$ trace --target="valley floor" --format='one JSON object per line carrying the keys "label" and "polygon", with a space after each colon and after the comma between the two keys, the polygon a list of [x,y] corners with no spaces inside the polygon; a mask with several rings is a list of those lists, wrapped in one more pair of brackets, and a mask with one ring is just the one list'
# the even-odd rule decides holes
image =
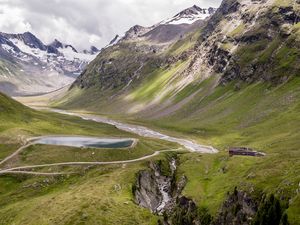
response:
{"label": "valley floor", "polygon": [[[181,111],[166,118],[154,120],[130,117],[125,118],[118,115],[111,115],[115,118],[128,123],[145,126],[170,136],[191,139],[206,145],[211,145],[221,151],[217,154],[204,154],[184,152],[179,154],[180,162],[178,169],[179,173],[187,176],[188,182],[182,194],[194,199],[199,206],[207,208],[212,215],[216,215],[229,192],[233,191],[235,187],[253,193],[257,192],[273,193],[284,201],[289,201],[287,212],[290,224],[300,224],[299,172],[300,170],[299,137],[299,79],[295,79],[279,87],[269,87],[264,84],[253,84],[235,93],[231,87],[219,87],[215,93],[197,104],[193,101],[184,108],[190,112],[190,117],[184,119],[185,112]],[[156,224],[157,218],[147,211],[135,205],[132,200],[131,187],[136,172],[144,168],[146,165],[144,161],[131,164],[125,163],[118,165],[105,165],[98,167],[91,166],[73,167],[57,166],[35,170],[39,172],[76,172],[80,171],[81,175],[68,175],[45,180],[52,180],[44,183],[45,178],[33,177],[5,176],[0,178],[4,184],[0,193],[0,209],[1,215],[11,215],[0,218],[0,222],[4,221],[10,225],[9,218],[14,218],[15,224],[21,224],[27,221],[28,224],[60,224],[55,222],[62,218],[63,224],[73,224],[71,218],[52,210],[46,209],[47,221],[43,221],[44,217],[35,213],[39,223],[29,222],[31,217],[25,215],[33,212],[38,202],[47,202],[48,206],[55,205],[64,210],[70,202],[76,202],[80,205],[73,204],[69,215],[73,215],[73,219],[79,217],[88,224],[114,223],[133,224]],[[16,166],[53,163],[59,161],[71,162],[95,159],[107,162],[132,159],[154,154],[154,159],[161,158],[164,154],[155,156],[155,152],[178,148],[177,144],[145,138],[141,138],[141,142],[130,152],[126,152],[102,150],[93,157],[87,149],[83,154],[81,150],[63,147],[54,149],[46,146],[32,146],[13,162]],[[109,135],[125,137],[136,137],[135,135],[121,132],[113,126],[100,124],[96,125],[92,122],[53,113],[46,113],[59,120],[58,126],[47,127],[43,132],[30,130],[30,135],[42,134],[51,132],[56,133],[62,132],[61,127],[66,128],[63,121],[70,121],[73,129],[62,129],[71,134],[85,134],[98,136]],[[229,157],[227,149],[231,146],[247,146],[265,152],[266,156],[261,158],[237,156]],[[18,147],[18,143],[10,143],[5,146],[8,155]],[[6,138],[12,133],[9,129],[0,135]],[[97,209],[91,208],[90,202],[97,205]],[[22,215],[18,214],[18,209],[28,207],[21,211]],[[99,198],[92,199],[96,193]],[[21,128],[22,132],[29,128]],[[76,128],[80,127],[80,132]]]}
{"label": "valley floor", "polygon": [[[54,113],[34,111],[16,103],[1,95],[0,98],[1,106],[5,106],[5,111],[0,117],[0,137],[1,141],[0,150],[1,165],[0,186],[0,224],[35,224],[40,225],[47,224],[115,224],[119,223],[126,224],[150,224],[156,224],[157,218],[148,211],[137,206],[132,200],[131,187],[134,182],[136,173],[147,166],[147,161],[151,158],[160,158],[165,150],[177,149],[179,145],[160,140],[140,137],[127,132],[121,131],[113,126],[85,120],[72,116]],[[95,149],[26,144],[28,139],[43,135],[62,135],[60,134],[102,137],[131,138],[139,139],[138,143],[131,148],[123,149]],[[31,167],[38,164],[42,167]]]}
{"label": "valley floor", "polygon": [[[147,118],[140,114],[122,116],[109,105],[109,109],[105,108],[105,101],[97,104],[85,105],[85,110],[89,110],[95,113],[100,113],[104,116],[108,115],[107,111],[112,110],[110,117],[133,124],[145,126],[171,136],[195,140],[206,145],[211,145],[220,151],[217,155],[210,155],[190,153],[184,154],[180,157],[179,171],[187,176],[189,182],[184,190],[184,194],[196,200],[197,204],[208,208],[212,214],[216,215],[228,193],[237,187],[250,192],[273,193],[283,200],[289,202],[288,215],[291,224],[300,224],[300,200],[299,196],[300,190],[299,184],[300,158],[299,148],[300,144],[300,119],[299,115],[300,109],[299,101],[300,97],[300,79],[296,77],[278,86],[265,83],[243,84],[236,88],[236,83],[216,87],[213,92],[207,92],[213,81],[207,81],[203,86],[199,87],[202,91],[195,93],[193,89],[184,91],[190,95],[194,94],[194,99],[175,112],[160,118],[150,116]],[[267,154],[261,158],[240,156],[228,157],[228,147],[240,146],[251,147]],[[77,100],[83,104],[88,99],[92,102],[100,96],[81,93],[81,99]],[[61,107],[77,110],[83,109],[79,105],[73,104],[72,99],[68,99]],[[118,109],[127,105],[134,106],[135,103],[118,101]]]}

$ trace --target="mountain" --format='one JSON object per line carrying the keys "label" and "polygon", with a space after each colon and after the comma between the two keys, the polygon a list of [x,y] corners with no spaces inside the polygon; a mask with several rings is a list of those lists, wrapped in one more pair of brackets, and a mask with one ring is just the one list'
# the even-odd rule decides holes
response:
{"label": "mountain", "polygon": [[[194,6],[186,9],[177,14],[173,17],[163,21],[150,27],[145,27],[138,25],[132,27],[122,36],[116,35],[111,41],[107,47],[117,44],[120,40],[126,41],[141,38],[153,40],[150,36],[158,33],[166,39],[171,39],[167,41],[171,41],[177,40],[181,36],[200,26],[201,23],[215,13],[216,9],[214,8],[209,8],[207,9],[199,7],[195,5]],[[164,40],[157,39],[156,41],[161,42],[167,42]]]}
{"label": "mountain", "polygon": [[[174,24],[164,21],[149,27],[145,27],[138,25],[133,26],[122,36],[117,35],[106,48],[104,48],[94,61],[88,66],[86,71],[79,76],[74,85],[83,88],[88,88],[92,86],[97,86],[104,90],[114,88],[124,90],[130,88],[131,82],[143,79],[143,74],[155,69],[168,62],[187,57],[187,53],[182,55],[170,53],[176,49],[179,43],[184,43],[187,38],[189,43],[178,51],[184,51],[192,45],[196,40],[196,36],[204,24],[205,19],[216,11],[212,8],[208,9],[202,9],[196,6],[194,6],[176,15],[173,19],[177,20],[181,18],[184,22]],[[186,18],[193,18],[193,23],[185,23]]]}
{"label": "mountain", "polygon": [[[224,1],[217,11],[213,9],[204,9],[194,6],[179,13],[172,19],[166,21],[179,21],[204,15],[205,21],[201,19],[189,24],[171,24],[167,22],[163,22],[150,27],[134,26],[115,44],[107,48],[87,67],[86,71],[78,77],[73,86],[86,90],[90,88],[99,88],[102,95],[116,99],[121,98],[126,99],[134,105],[143,103],[143,107],[135,112],[142,113],[150,111],[153,116],[157,116],[161,114],[162,107],[161,103],[162,99],[172,99],[187,87],[211,78],[216,80],[216,86],[236,81],[238,86],[263,80],[275,84],[280,84],[299,72],[298,29],[299,16],[297,11],[298,3],[294,3],[294,6],[288,6],[284,3],[268,1],[228,1]],[[151,79],[155,84],[156,76],[163,77],[166,73],[164,83],[157,86],[163,86],[154,93],[154,89],[148,92],[142,90],[141,84],[144,83],[144,88],[148,90],[145,79]],[[168,107],[173,108],[173,101],[164,101],[164,112]],[[127,104],[128,108],[124,111],[130,111],[131,105]],[[205,18],[209,13],[214,13],[211,17]],[[160,107],[153,109],[158,102]]]}
{"label": "mountain", "polygon": [[206,9],[207,8],[201,8],[196,5],[193,5],[195,6],[186,9],[177,14],[173,17],[162,22],[159,24],[172,24],[176,25],[181,24],[191,24],[199,20],[204,20],[206,19],[215,13],[217,9],[211,7]]}
{"label": "mountain", "polygon": [[[300,2],[291,0],[224,0],[218,10],[210,17],[190,24],[157,24],[151,27],[134,26],[118,41],[104,49],[77,79],[63,98],[54,103],[62,108],[92,111],[98,113],[165,131],[178,137],[186,137],[215,146],[220,150],[220,154],[209,156],[186,155],[180,156],[181,161],[180,170],[188,179],[184,193],[197,203],[202,214],[210,212],[215,222],[206,224],[281,224],[299,224],[299,170],[300,154],[299,149],[300,103]],[[267,156],[259,158],[243,156],[228,156],[228,149],[232,146],[242,146],[261,150]],[[186,200],[177,202],[183,207],[175,212],[189,211],[189,206],[194,209],[197,207]],[[278,208],[276,222],[263,222],[273,218],[272,207]],[[170,214],[168,219],[183,217]],[[185,11],[194,15],[194,10]],[[258,203],[252,204],[255,200],[260,199]]]}
{"label": "mountain", "polygon": [[[300,0],[223,0],[221,6],[210,16],[206,18],[208,11],[194,6],[174,16],[172,24],[161,22],[150,27],[134,26],[123,35],[115,37],[86,68],[69,89],[65,88],[47,95],[15,98],[28,104],[40,105],[45,100],[50,102],[50,106],[64,108],[71,111],[54,110],[73,116],[30,109],[0,93],[0,224],[56,224],[101,224],[236,225],[300,225],[300,150],[300,66]],[[136,144],[130,148],[103,149],[45,145],[30,143],[31,138],[46,135],[70,140],[67,135],[100,137],[110,140],[116,138],[135,138]],[[56,40],[52,44],[44,46],[30,35],[26,37],[15,37],[33,48],[57,54],[67,50],[75,54],[80,54],[74,47]],[[21,69],[13,57],[4,50],[0,53],[7,57],[0,65],[0,73],[8,74]],[[6,37],[2,37],[0,42],[17,52],[21,45],[16,45]],[[177,145],[178,141],[186,146],[197,146],[205,151],[188,151]],[[214,154],[207,154],[205,146],[212,146]],[[180,20],[193,22],[176,24]]]}
{"label": "mountain", "polygon": [[91,47],[91,51],[79,52],[71,45],[64,44],[57,40],[54,40],[51,44],[46,45],[30,32],[26,32],[22,34],[14,34],[0,33],[0,65],[1,69],[0,76],[0,90],[12,95],[35,94],[47,92],[55,90],[71,83],[83,70],[88,63],[96,57],[96,54],[100,51],[95,47]]}

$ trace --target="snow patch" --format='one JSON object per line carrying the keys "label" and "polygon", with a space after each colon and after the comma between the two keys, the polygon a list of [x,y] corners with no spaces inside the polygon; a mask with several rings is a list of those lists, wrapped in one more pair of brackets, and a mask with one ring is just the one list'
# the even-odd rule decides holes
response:
{"label": "snow patch", "polygon": [[197,21],[200,20],[204,20],[210,16],[210,14],[204,14],[199,12],[199,14],[191,16],[183,17],[179,17],[181,16],[174,17],[160,23],[163,24],[177,25],[184,24],[192,24]]}
{"label": "snow patch", "polygon": [[[80,53],[76,52],[71,48],[73,47],[68,46],[65,48],[61,48],[57,49],[63,54],[65,59],[71,61],[75,60],[77,59],[82,61],[89,62],[93,60],[97,56],[95,53],[95,55]],[[63,56],[61,59],[62,60]]]}
{"label": "snow patch", "polygon": [[1,45],[4,50],[8,52],[9,52],[13,51],[13,47],[10,46],[6,44],[3,44]]}
{"label": "snow patch", "polygon": [[[179,24],[192,24],[199,20],[204,20],[211,16],[212,14],[212,12],[208,9],[202,9],[198,7],[195,6],[182,12],[178,14],[173,17],[163,21],[159,24],[181,25]],[[191,11],[186,11],[189,10]]]}

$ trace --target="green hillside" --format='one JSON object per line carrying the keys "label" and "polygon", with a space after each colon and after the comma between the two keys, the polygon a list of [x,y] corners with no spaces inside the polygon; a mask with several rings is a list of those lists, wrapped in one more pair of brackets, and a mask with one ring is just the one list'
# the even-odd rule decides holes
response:
{"label": "green hillside", "polygon": [[[141,37],[121,41],[117,44],[104,49],[79,77],[62,98],[51,98],[51,107],[89,112],[133,124],[142,125],[172,136],[196,141],[201,144],[213,146],[220,151],[216,154],[205,154],[182,152],[176,156],[178,160],[177,171],[173,178],[173,188],[181,177],[187,178],[181,194],[195,202],[194,212],[189,211],[192,204],[186,207],[188,212],[182,217],[180,207],[175,208],[175,220],[178,224],[185,219],[192,220],[194,214],[207,216],[212,220],[227,218],[226,222],[217,224],[237,224],[237,219],[255,221],[247,224],[270,224],[272,212],[277,210],[278,217],[275,225],[300,225],[300,77],[300,2],[291,0],[259,1],[224,0],[216,13],[196,29],[167,44]],[[157,220],[167,216],[158,216],[134,203],[134,192],[137,181],[141,180],[136,174],[140,171],[149,171],[149,161],[171,159],[168,154],[162,154],[151,159],[136,163],[105,166],[57,166],[33,169],[32,172],[73,172],[67,175],[45,177],[26,175],[0,175],[0,224],[40,224],[158,224]],[[94,161],[115,161],[133,159],[152,154],[156,151],[176,149],[179,145],[160,140],[145,138],[119,130],[114,126],[84,120],[74,117],[32,110],[0,94],[0,159],[5,158],[23,144],[25,139],[35,136],[57,134],[83,135],[103,137],[121,137],[136,138],[140,140],[132,149],[100,149],[59,147],[35,145],[29,147],[3,167],[69,162]],[[235,146],[249,147],[264,153],[264,157],[229,156],[228,149]],[[252,218],[241,218],[252,202],[258,203]],[[161,173],[170,172],[163,162],[159,161]],[[241,203],[235,199],[244,194],[246,201]],[[150,173],[148,189],[152,185]],[[176,204],[182,204],[176,197]],[[205,225],[213,224],[206,221]]]}
{"label": "green hillside", "polygon": [[[101,166],[64,166],[48,167],[28,171],[49,173],[58,172],[73,173],[70,175],[50,176],[18,175],[0,174],[0,224],[35,224],[39,225],[60,224],[115,224],[121,221],[122,224],[156,224],[157,218],[148,211],[139,207],[132,201],[131,186],[134,181],[136,172],[147,167],[146,162],[125,165]],[[52,163],[84,161],[113,161],[133,159],[152,154],[156,151],[177,148],[177,145],[163,141],[154,140],[149,138],[143,138],[119,130],[113,126],[84,120],[74,117],[40,111],[36,111],[26,107],[4,95],[0,93],[0,107],[1,111],[0,118],[0,161],[14,152],[25,143],[27,138],[39,136],[56,134],[65,135],[80,135],[102,137],[123,137],[138,138],[137,146],[127,149],[85,149],[55,146],[32,145],[17,156],[0,166],[0,170],[19,166]]]}
{"label": "green hillside", "polygon": [[[53,106],[71,109],[83,109],[133,123],[145,125],[179,137],[187,137],[216,147],[222,151],[216,155],[185,154],[181,156],[180,173],[187,175],[188,181],[184,193],[196,201],[199,206],[207,207],[213,216],[217,214],[228,193],[237,187],[248,192],[273,193],[284,202],[289,202],[288,215],[290,224],[300,224],[299,174],[300,168],[300,134],[299,130],[300,120],[300,79],[299,57],[300,43],[299,23],[300,8],[299,3],[288,1],[267,1],[256,3],[240,4],[240,1],[223,1],[221,7],[202,29],[175,43],[162,53],[150,55],[162,63],[158,66],[152,62],[143,61],[146,65],[139,71],[141,79],[133,79],[128,87],[125,82],[117,82],[107,79],[105,85],[93,81],[107,78],[107,72],[96,72],[98,60],[93,61],[93,71],[88,71],[77,80],[65,97],[53,103]],[[229,146],[246,146],[260,150],[267,155],[261,158],[242,157],[238,156],[229,157],[227,151]],[[112,58],[119,59],[117,53],[125,46],[121,44],[107,50]],[[123,72],[131,68],[123,65]],[[132,54],[128,53],[126,60],[130,60]]]}

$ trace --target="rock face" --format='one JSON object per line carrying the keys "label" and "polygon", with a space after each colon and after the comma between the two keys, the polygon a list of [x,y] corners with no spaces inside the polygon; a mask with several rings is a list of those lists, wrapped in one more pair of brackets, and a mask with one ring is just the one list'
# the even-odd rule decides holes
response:
{"label": "rock face", "polygon": [[134,190],[135,198],[136,203],[145,208],[149,208],[152,212],[156,212],[159,205],[162,201],[162,196],[159,189],[159,185],[156,178],[154,173],[149,171],[142,171],[138,174],[137,181],[136,190]]}
{"label": "rock face", "polygon": [[255,200],[251,197],[245,192],[241,191],[238,191],[235,189],[234,193],[229,195],[224,203],[217,218],[214,222],[215,225],[235,224],[246,225],[251,224],[258,210],[259,201]]}
{"label": "rock face", "polygon": [[176,180],[176,171],[177,163],[176,159],[172,158],[168,161],[159,161],[150,163],[149,170],[140,171],[137,175],[136,182],[133,187],[133,194],[136,203],[142,207],[149,209],[153,213],[160,215],[163,215],[163,219],[159,220],[157,224],[172,225],[194,225],[201,224],[201,221],[211,221],[211,216],[205,212],[206,213],[199,214],[198,208],[193,200],[181,195],[181,193],[186,184],[187,180],[185,176],[183,176],[178,180]]}
{"label": "rock face", "polygon": [[[0,33],[0,66],[4,67],[0,72],[0,90],[12,95],[35,94],[52,91],[71,83],[83,70],[88,63],[93,59],[99,51],[97,48],[93,47],[87,52],[79,53],[72,45],[64,44],[56,39],[51,44],[46,45],[29,31],[22,34],[14,34]],[[8,88],[8,84],[15,87],[14,89]]]}
{"label": "rock face", "polygon": [[173,209],[173,210],[169,212],[161,223],[165,225],[194,225],[201,224],[200,220],[198,216],[198,209],[196,205],[193,200],[189,199],[184,196],[177,198],[176,204]]}
{"label": "rock face", "polygon": [[140,171],[137,175],[137,179],[133,189],[133,195],[134,193],[136,203],[141,206],[149,209],[154,213],[161,214],[166,211],[170,209],[173,203],[175,195],[178,193],[174,188],[174,183],[176,168],[176,162],[173,158],[169,164],[164,166],[167,171],[163,171],[162,163],[166,164],[167,163],[162,161],[154,162],[150,162],[150,170]]}
{"label": "rock face", "polygon": [[[285,75],[282,65],[285,60],[282,56],[285,52],[293,56],[299,47],[299,44],[294,44],[297,39],[297,30],[294,25],[298,23],[300,14],[299,7],[296,3],[292,6],[282,6],[274,4],[272,0],[258,1],[249,1],[243,0],[239,1],[225,0],[217,11],[211,18],[203,29],[201,37],[194,60],[189,69],[189,73],[202,73],[201,64],[205,70],[212,68],[214,72],[222,75],[220,83],[225,84],[233,80],[239,80],[247,82],[253,82],[261,80],[276,82],[281,82]],[[294,58],[287,62],[289,70],[295,75],[299,71],[298,64],[299,56],[298,59]]]}
{"label": "rock face", "polygon": [[280,202],[273,194],[269,195],[259,192],[251,193],[235,188],[233,192],[228,194],[224,202],[221,206],[215,218],[212,217],[207,208],[197,206],[193,200],[181,194],[187,182],[187,177],[181,176],[178,180],[177,168],[179,165],[179,159],[175,156],[165,160],[160,160],[149,164],[149,169],[138,172],[136,176],[136,181],[132,189],[134,200],[139,206],[149,209],[152,213],[164,216],[158,220],[158,225],[249,225],[253,224],[262,225],[266,224],[279,225],[280,223],[287,225],[288,221],[287,215],[283,213],[288,206],[284,201]]}
{"label": "rock face", "polygon": [[242,225],[248,225],[253,224],[257,225],[270,224],[274,225],[285,224],[289,224],[288,221],[287,215],[282,212],[288,207],[286,203],[282,202],[278,199],[272,194],[268,195],[261,193],[254,196],[246,192],[238,190],[235,187],[234,193],[228,194],[227,198],[220,209],[219,213],[213,223],[215,225],[233,225],[237,224]]}

